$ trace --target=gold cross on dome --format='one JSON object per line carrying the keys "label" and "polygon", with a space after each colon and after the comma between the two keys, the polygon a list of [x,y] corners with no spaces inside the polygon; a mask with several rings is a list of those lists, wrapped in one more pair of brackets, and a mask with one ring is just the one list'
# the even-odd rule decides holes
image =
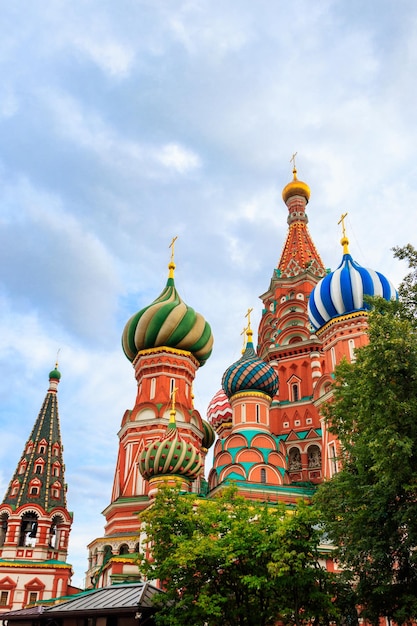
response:
{"label": "gold cross on dome", "polygon": [[295,159],[297,155],[297,152],[294,152],[290,160],[293,164],[293,169],[296,169],[296,164]]}
{"label": "gold cross on dome", "polygon": [[248,325],[246,331],[251,329],[250,315],[253,310],[253,308],[249,308],[246,314],[245,315],[248,319]]}
{"label": "gold cross on dome", "polygon": [[171,249],[171,262],[175,261],[174,260],[174,247],[175,241],[176,241],[178,237],[176,235],[172,240],[169,246]]}
{"label": "gold cross on dome", "polygon": [[347,212],[343,214],[342,214],[340,219],[338,223],[338,225],[342,224],[342,233],[344,239],[346,237],[345,218],[346,218],[348,214]]}

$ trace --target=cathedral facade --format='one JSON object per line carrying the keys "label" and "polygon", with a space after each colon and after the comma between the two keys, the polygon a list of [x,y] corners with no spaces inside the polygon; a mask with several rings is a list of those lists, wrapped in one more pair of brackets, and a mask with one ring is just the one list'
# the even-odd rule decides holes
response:
{"label": "cathedral facade", "polygon": [[[327,430],[319,408],[331,398],[334,369],[343,357],[352,361],[356,350],[367,343],[367,311],[363,295],[377,295],[389,299],[397,297],[395,289],[383,274],[361,267],[350,254],[342,216],[342,259],[336,271],[327,270],[309,233],[306,209],[310,198],[310,186],[299,180],[294,166],[293,179],[283,188],[282,197],[288,211],[288,230],[282,253],[262,300],[263,308],[255,343],[249,312],[245,332],[246,339],[241,358],[227,368],[203,418],[193,403],[193,384],[198,371],[210,356],[214,342],[211,329],[204,317],[181,299],[175,283],[174,240],[165,288],[154,301],[130,317],[121,336],[123,350],[133,367],[138,390],[132,408],[124,413],[118,434],[119,446],[110,501],[104,512],[105,523],[103,536],[93,539],[88,547],[87,588],[99,588],[116,583],[141,581],[136,558],[145,547],[140,531],[140,513],[150,505],[161,483],[180,484],[181,490],[212,498],[233,480],[241,494],[250,499],[291,504],[312,496],[317,485],[338,471],[338,442]],[[0,611],[21,608],[34,601],[70,594],[71,566],[65,562],[72,517],[66,507],[64,472],[56,397],[60,374],[56,368],[51,374],[47,396],[0,508]],[[212,467],[206,467],[207,450],[213,446]]]}
{"label": "cathedral facade", "polygon": [[[261,296],[263,307],[255,346],[249,313],[243,355],[224,372],[220,388],[211,400],[205,420],[194,406],[192,387],[198,369],[209,357],[214,343],[210,327],[203,317],[182,300],[175,286],[174,278],[175,264],[172,252],[167,285],[157,299],[131,317],[124,329],[122,343],[126,357],[132,362],[137,383],[137,395],[134,408],[125,412],[119,434],[119,449],[111,501],[104,512],[106,522],[104,535],[89,544],[88,584],[93,587],[141,578],[135,561],[139,551],[145,549],[139,531],[140,512],[150,504],[160,483],[180,484],[182,490],[211,498],[233,480],[241,494],[250,499],[291,504],[301,498],[311,498],[318,483],[338,471],[338,443],[328,431],[320,414],[320,405],[330,399],[335,366],[343,358],[354,359],[355,350],[367,342],[367,311],[363,295],[378,295],[387,299],[396,298],[396,290],[387,279],[377,272],[363,268],[351,258],[343,220],[342,261],[334,273],[326,269],[309,233],[306,208],[310,198],[309,185],[297,179],[297,171],[294,166],[293,179],[283,188],[282,197],[288,211],[288,231],[279,262],[273,273],[268,290]],[[212,468],[205,467],[207,449],[214,444]]]}

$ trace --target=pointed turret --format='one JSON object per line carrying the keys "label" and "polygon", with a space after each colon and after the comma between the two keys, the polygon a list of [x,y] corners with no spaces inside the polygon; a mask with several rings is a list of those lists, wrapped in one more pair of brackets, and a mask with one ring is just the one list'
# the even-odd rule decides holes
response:
{"label": "pointed turret", "polygon": [[295,166],[295,156],[294,154],[293,180],[284,187],[282,197],[288,209],[288,216],[287,221],[289,229],[277,270],[278,275],[284,277],[292,277],[303,273],[307,269],[316,276],[321,277],[325,274],[325,268],[307,227],[308,217],[305,210],[310,197],[310,189],[308,185],[297,178],[297,170]]}
{"label": "pointed turret", "polygon": [[64,468],[58,409],[57,390],[61,375],[56,367],[49,375],[49,387],[40,411],[4,498],[3,504],[10,504],[14,510],[26,502],[35,503],[46,511],[58,506],[66,507],[66,491],[64,477]]}
{"label": "pointed turret", "polygon": [[63,455],[58,409],[57,390],[61,375],[56,366],[49,374],[49,387],[40,411],[25,446],[0,508],[0,590],[6,599],[4,610],[19,609],[37,600],[43,600],[70,593],[71,565],[66,563],[69,535],[72,523],[72,514],[67,511]]}

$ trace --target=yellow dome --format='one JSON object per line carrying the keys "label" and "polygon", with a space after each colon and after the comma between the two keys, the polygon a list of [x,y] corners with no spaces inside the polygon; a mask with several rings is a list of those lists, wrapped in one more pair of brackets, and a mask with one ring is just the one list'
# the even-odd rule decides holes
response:
{"label": "yellow dome", "polygon": [[300,195],[304,197],[308,203],[310,196],[310,189],[308,185],[304,182],[297,179],[297,170],[294,166],[293,173],[293,180],[285,186],[282,192],[282,197],[285,203],[287,203],[288,199],[296,195]]}

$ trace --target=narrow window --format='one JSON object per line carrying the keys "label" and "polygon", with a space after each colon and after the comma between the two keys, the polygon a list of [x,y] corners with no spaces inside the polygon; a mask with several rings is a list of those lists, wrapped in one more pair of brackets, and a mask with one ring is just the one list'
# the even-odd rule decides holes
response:
{"label": "narrow window", "polygon": [[349,339],[348,344],[349,350],[349,354],[351,362],[354,362],[355,360],[355,344],[354,339]]}
{"label": "narrow window", "polygon": [[295,384],[292,384],[292,400],[293,402],[297,402],[299,399],[299,387],[297,383],[293,383]]}
{"label": "narrow window", "polygon": [[335,349],[336,348],[332,347],[330,353],[331,351],[331,357],[332,369],[334,370],[336,366],[336,356]]}
{"label": "narrow window", "polygon": [[39,451],[40,454],[44,454],[45,452],[45,446],[41,445],[43,446],[40,446]]}
{"label": "narrow window", "polygon": [[42,472],[42,466],[40,465],[36,465],[35,469],[35,473],[37,474],[41,474]]}
{"label": "narrow window", "polygon": [[155,397],[156,387],[156,379],[155,377],[151,379],[150,390],[150,399],[152,399]]}
{"label": "narrow window", "polygon": [[243,404],[241,406],[241,421],[242,423],[246,422],[246,406],[247,405]]}
{"label": "narrow window", "polygon": [[0,594],[0,606],[7,606],[8,604],[8,592],[6,591],[1,591]]}
{"label": "narrow window", "polygon": [[29,597],[29,604],[34,604],[37,600],[37,592],[30,592]]}
{"label": "narrow window", "polygon": [[259,404],[256,404],[256,422],[259,423],[260,421],[260,408]]}
{"label": "narrow window", "polygon": [[265,468],[261,468],[261,473],[260,480],[262,484],[265,484],[266,482],[266,470]]}
{"label": "narrow window", "polygon": [[330,445],[329,443],[329,456],[330,476],[332,476],[338,472],[337,458],[336,453],[336,448],[335,443],[331,443]]}

